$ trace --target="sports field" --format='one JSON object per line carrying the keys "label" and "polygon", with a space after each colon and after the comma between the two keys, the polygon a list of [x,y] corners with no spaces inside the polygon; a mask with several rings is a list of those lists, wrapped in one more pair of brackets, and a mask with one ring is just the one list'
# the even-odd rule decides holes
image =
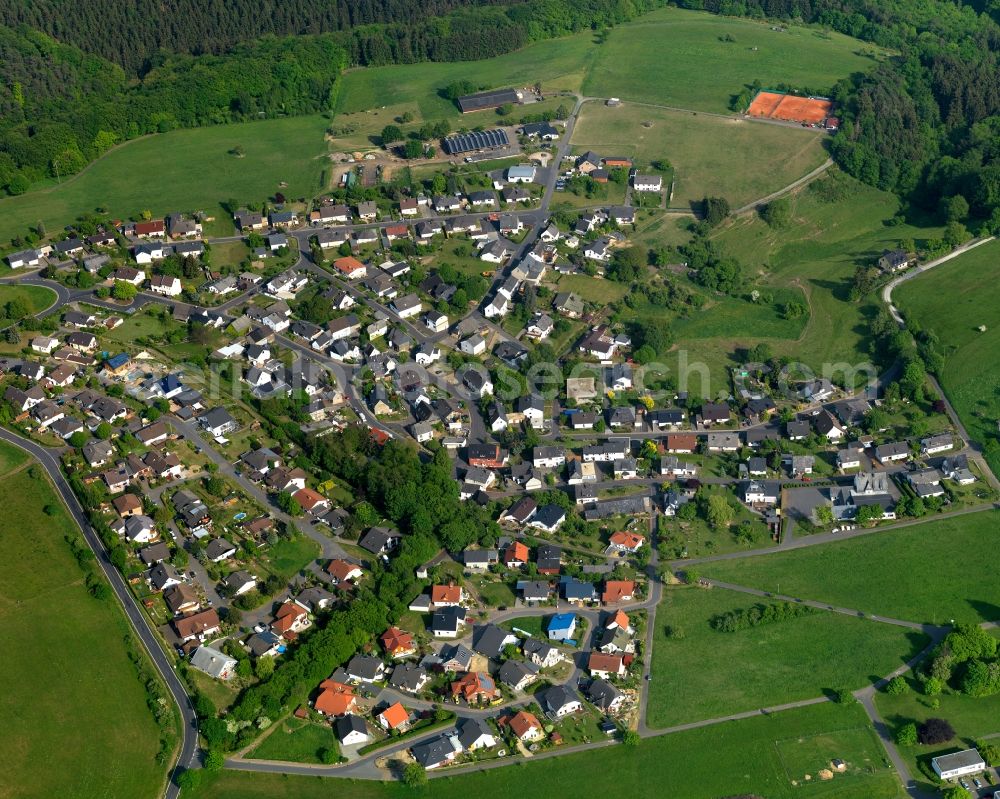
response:
{"label": "sports field", "polygon": [[586,96],[617,97],[689,109],[727,113],[732,96],[756,79],[765,87],[784,83],[808,89],[811,93],[824,94],[840,79],[858,71],[869,71],[875,65],[875,47],[839,34],[795,26],[777,26],[765,21],[759,22],[667,7],[651,13],[635,21],[612,29],[597,55],[582,87]]}
{"label": "sports field", "polygon": [[[711,628],[708,621],[716,615],[753,606],[762,600],[725,589],[683,589],[668,591],[657,612],[652,661],[653,680],[649,684],[648,721],[651,727],[662,727],[820,696],[842,687],[856,689],[870,683],[873,677],[891,672],[925,647],[928,639],[920,633],[825,611],[737,632],[720,632]],[[681,636],[664,634],[668,625],[683,632]],[[762,561],[775,556],[760,556]]]}
{"label": "sports field", "polygon": [[747,110],[748,116],[813,124],[821,124],[832,112],[832,101],[822,98],[806,97],[763,91],[754,98]]}
{"label": "sports field", "polygon": [[[231,199],[261,202],[280,190],[289,198],[311,197],[319,190],[321,174],[329,162],[323,157],[327,150],[323,137],[328,121],[317,115],[239,124],[180,130],[131,141],[109,152],[76,176],[57,185],[0,200],[0,241],[19,235],[41,220],[49,230],[59,230],[78,216],[102,207],[112,216],[128,217],[146,209],[158,216],[171,212],[204,210],[209,213],[222,214],[219,203]],[[228,154],[236,146],[243,147],[243,158]]]}
{"label": "sports field", "polygon": [[[938,349],[945,354],[945,366],[940,377],[942,386],[972,437],[981,443],[997,438],[996,420],[1000,417],[1000,242],[994,241],[983,245],[901,285],[893,293],[893,300],[905,318],[934,333],[939,342]],[[1000,453],[988,447],[985,452],[994,473],[1000,472]]]}
{"label": "sports field", "polygon": [[[713,799],[744,794],[779,799],[813,799],[820,796],[841,799],[895,799],[904,796],[861,707],[825,704],[648,739],[631,749],[618,746],[475,773],[432,780],[429,787],[415,791],[398,782],[348,781],[229,771],[211,777],[190,796],[201,799],[324,799],[335,793],[358,799],[407,799],[414,796],[433,796],[437,799],[464,799],[475,795],[506,799],[522,796],[526,790],[543,797],[594,795],[618,793],[639,799],[662,799],[666,796],[688,799]],[[827,783],[814,776],[834,757],[845,759],[849,770]]]}
{"label": "sports field", "polygon": [[674,169],[675,183],[671,207],[686,208],[708,196],[725,196],[735,208],[776,191],[808,173],[827,159],[822,145],[825,135],[818,131],[753,122],[743,119],[695,114],[627,103],[617,107],[607,107],[602,103],[592,102],[584,105],[573,133],[572,143],[576,149],[592,149],[600,154],[631,156],[644,165],[656,160],[668,160]]}
{"label": "sports field", "polygon": [[[707,563],[698,567],[703,575],[724,581],[841,606],[918,623],[945,624],[951,620],[973,622],[1000,620],[1000,584],[994,579],[995,569],[985,554],[996,550],[1000,542],[1000,512],[987,511],[941,520],[937,520],[812,548],[723,562]],[[942,547],[947,547],[948,557],[941,557]]]}
{"label": "sports field", "polygon": [[49,799],[56,796],[86,799],[149,798],[161,796],[167,767],[155,762],[161,733],[146,704],[146,693],[121,641],[129,629],[114,600],[100,601],[89,596],[80,570],[62,536],[76,529],[46,480],[31,474],[42,471],[18,450],[0,442],[0,501],[8,519],[17,519],[17,524],[0,525],[4,557],[0,563],[0,635],[8,644],[3,659],[4,691],[0,692],[0,744],[5,752],[4,775],[0,783],[0,795],[7,799]]}

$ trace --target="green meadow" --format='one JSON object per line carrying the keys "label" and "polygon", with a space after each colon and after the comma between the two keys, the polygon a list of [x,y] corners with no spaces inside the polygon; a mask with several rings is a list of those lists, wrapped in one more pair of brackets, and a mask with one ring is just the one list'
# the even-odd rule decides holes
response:
{"label": "green meadow", "polygon": [[932,519],[920,524],[811,548],[723,562],[707,563],[698,568],[705,576],[729,582],[919,623],[946,624],[952,620],[975,623],[1000,620],[1000,586],[994,578],[995,569],[987,556],[1000,544],[1000,512],[984,512],[938,520]]}
{"label": "green meadow", "polygon": [[114,599],[103,601],[92,598],[84,584],[84,576],[62,536],[76,527],[37,465],[29,465],[21,450],[0,443],[0,467],[8,471],[0,478],[0,498],[8,518],[18,522],[0,526],[0,541],[5,555],[0,564],[0,634],[9,645],[3,659],[6,688],[0,695],[0,737],[5,753],[4,777],[0,794],[7,799],[48,799],[54,796],[85,799],[149,798],[162,796],[167,767],[156,760],[161,732],[146,704],[146,693],[122,641],[131,631]]}
{"label": "green meadow", "polygon": [[[1000,242],[993,241],[976,248],[899,286],[893,293],[893,300],[907,320],[934,334],[945,357],[944,369],[939,376],[942,386],[972,437],[981,443],[996,438],[1000,404]],[[1000,471],[1000,458],[990,449],[985,451],[994,472]]]}

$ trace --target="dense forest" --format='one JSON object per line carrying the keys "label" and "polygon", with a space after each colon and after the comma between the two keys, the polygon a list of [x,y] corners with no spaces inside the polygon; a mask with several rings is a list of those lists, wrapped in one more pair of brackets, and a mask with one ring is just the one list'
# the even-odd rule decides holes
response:
{"label": "dense forest", "polygon": [[621,22],[663,4],[663,0],[552,0],[508,5],[472,4],[452,0],[332,3],[305,0],[246,4],[226,0],[197,4],[182,0],[126,4],[97,0],[75,2],[0,0],[0,21],[17,27],[0,27],[0,61],[5,67],[0,89],[0,190],[20,194],[41,178],[71,175],[116,143],[150,132],[333,109],[345,66],[481,59],[512,51],[532,41]]}
{"label": "dense forest", "polygon": [[27,29],[16,31],[0,27],[0,63],[4,63],[4,83],[0,88],[0,185],[13,195],[25,191],[33,181],[49,175],[66,177],[117,143],[147,133],[284,114],[301,114],[329,108],[335,101],[346,54],[342,47],[322,37],[267,39],[239,46],[227,56],[174,56],[164,61],[139,81],[130,81],[118,66]]}
{"label": "dense forest", "polygon": [[894,191],[927,210],[969,208],[962,221],[969,217],[992,232],[1000,228],[1000,26],[989,13],[993,4],[964,5],[943,0],[680,0],[680,6],[734,15],[788,19],[818,24],[899,52],[867,75],[857,75],[838,84],[833,92],[845,123],[833,142],[833,157],[847,172],[872,185]]}
{"label": "dense forest", "polygon": [[517,0],[321,0],[134,0],[128,3],[112,0],[1,0],[0,5],[0,24],[12,27],[24,25],[122,66],[130,74],[142,74],[160,52],[195,55],[227,53],[242,42],[253,41],[269,35],[282,36],[336,32],[378,23],[394,23],[403,26],[422,26],[429,17],[441,17],[461,8],[508,5]]}

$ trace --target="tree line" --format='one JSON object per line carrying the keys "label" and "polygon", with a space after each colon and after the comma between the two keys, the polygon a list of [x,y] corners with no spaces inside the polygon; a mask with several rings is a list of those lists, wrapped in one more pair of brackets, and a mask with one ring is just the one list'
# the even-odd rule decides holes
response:
{"label": "tree line", "polygon": [[737,632],[763,625],[776,623],[797,618],[814,613],[814,609],[809,606],[785,602],[778,604],[759,604],[746,608],[729,611],[713,616],[709,622],[712,629],[722,632]]}

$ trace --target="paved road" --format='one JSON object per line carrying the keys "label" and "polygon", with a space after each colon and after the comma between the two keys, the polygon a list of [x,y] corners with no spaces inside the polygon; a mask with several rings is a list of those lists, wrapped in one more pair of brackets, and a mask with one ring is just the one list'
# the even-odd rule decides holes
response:
{"label": "paved road", "polygon": [[198,721],[185,687],[176,674],[171,660],[161,647],[160,635],[131,592],[120,572],[111,564],[102,542],[90,524],[83,509],[61,472],[57,458],[47,449],[0,427],[0,439],[18,447],[37,459],[48,474],[71,515],[79,526],[85,540],[96,556],[96,561],[101,568],[137,637],[166,685],[179,711],[182,727],[180,752],[165,793],[166,799],[175,799],[179,794],[176,777],[180,769],[197,766]]}
{"label": "paved road", "polygon": [[923,650],[905,663],[873,684],[854,692],[854,696],[858,699],[867,714],[889,757],[906,792],[914,799],[933,799],[938,793],[929,793],[921,789],[910,773],[908,765],[898,751],[893,734],[879,713],[875,701],[876,692],[881,689],[893,678],[912,670],[921,661],[937,646],[949,631],[949,627],[939,627],[930,629],[931,640]]}
{"label": "paved road", "polygon": [[338,543],[318,530],[310,523],[308,518],[294,519],[273,506],[267,494],[258,486],[238,474],[234,466],[214,448],[213,444],[204,437],[203,432],[195,423],[179,419],[171,414],[169,423],[184,434],[185,438],[191,441],[201,448],[205,455],[217,465],[219,472],[240,486],[250,496],[267,509],[274,518],[281,520],[294,529],[299,529],[320,545],[322,559],[344,558],[348,555]]}
{"label": "paved road", "polygon": [[883,287],[881,295],[895,321],[901,326],[905,326],[905,322],[901,314],[892,302],[892,293],[899,285],[912,279],[975,248],[994,240],[993,236],[974,240],[937,259],[907,270],[891,280]]}

